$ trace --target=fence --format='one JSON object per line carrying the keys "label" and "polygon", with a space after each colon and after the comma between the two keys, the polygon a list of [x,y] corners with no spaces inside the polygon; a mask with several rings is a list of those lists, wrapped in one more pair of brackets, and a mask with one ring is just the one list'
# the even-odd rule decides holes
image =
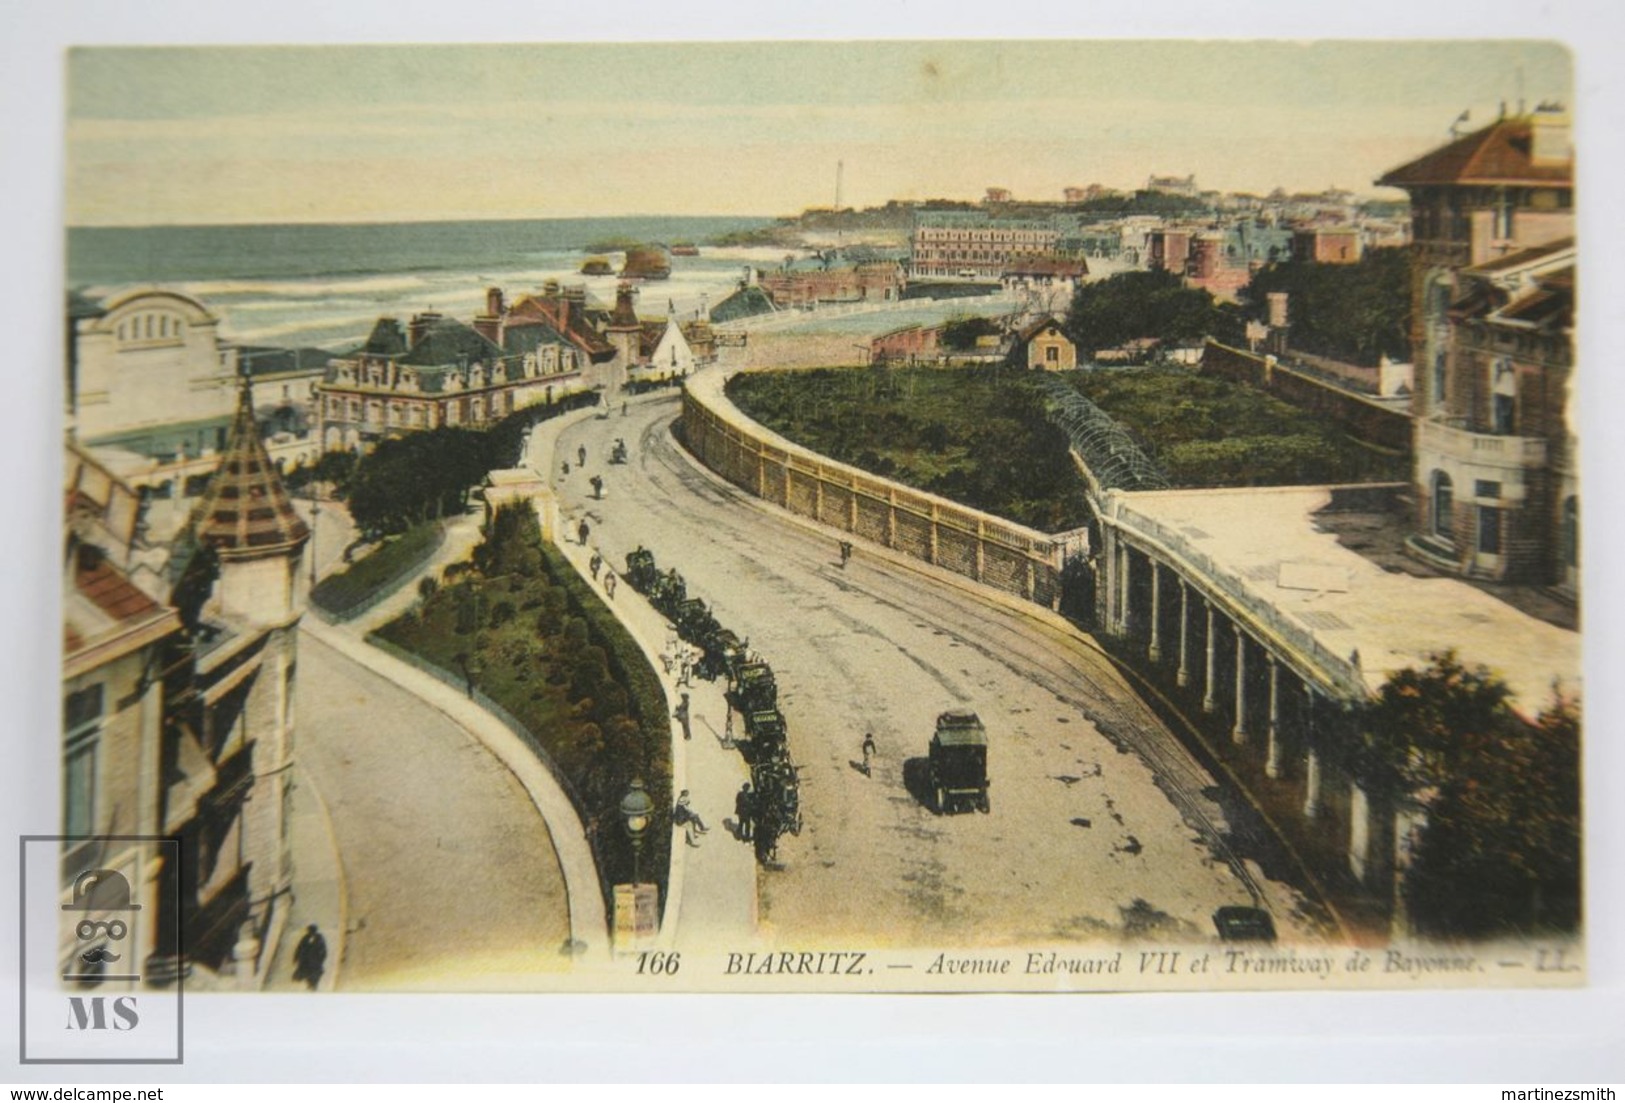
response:
{"label": "fence", "polygon": [[835,462],[781,438],[744,416],[723,393],[720,374],[693,377],[685,393],[681,426],[684,444],[709,468],[746,491],[802,516],[1054,609],[1060,601],[1060,546],[1048,535]]}
{"label": "fence", "polygon": [[[361,616],[392,596],[430,563],[443,545],[446,533],[445,524],[437,524],[435,538],[422,553],[414,557],[391,575],[370,589],[366,596],[354,603],[335,609],[321,603],[314,588],[307,607],[328,624],[344,623]],[[350,569],[360,566],[364,559],[356,562]],[[314,554],[313,548],[306,554]]]}

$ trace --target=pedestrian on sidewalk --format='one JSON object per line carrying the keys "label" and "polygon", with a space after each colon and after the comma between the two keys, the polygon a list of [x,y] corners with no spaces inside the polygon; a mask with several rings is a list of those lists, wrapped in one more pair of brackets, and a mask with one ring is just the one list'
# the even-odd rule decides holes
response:
{"label": "pedestrian on sidewalk", "polygon": [[578,456],[578,465],[584,469],[586,457],[586,451],[584,446],[578,446],[577,458]]}
{"label": "pedestrian on sidewalk", "polygon": [[611,571],[606,571],[604,579],[604,587],[606,595],[610,600],[614,599],[615,592],[617,583],[615,574]]}
{"label": "pedestrian on sidewalk", "polygon": [[327,944],[316,924],[311,923],[297,945],[294,954],[295,969],[292,980],[305,982],[310,990],[314,991],[324,973],[327,954]]}
{"label": "pedestrian on sidewalk", "polygon": [[579,523],[577,529],[578,538],[580,545],[586,547],[590,533],[590,528],[586,520],[582,519]]}
{"label": "pedestrian on sidewalk", "polygon": [[675,718],[680,722],[685,740],[691,740],[690,717],[690,702],[688,693],[683,693],[679,704],[674,713]]}
{"label": "pedestrian on sidewalk", "polygon": [[704,824],[698,813],[694,811],[690,803],[690,795],[688,790],[683,790],[680,794],[672,813],[672,825],[683,827],[687,844],[692,847],[699,847],[697,836],[707,833],[708,829]]}
{"label": "pedestrian on sidewalk", "polygon": [[595,551],[589,560],[589,570],[592,578],[595,582],[603,562],[601,556]]}
{"label": "pedestrian on sidewalk", "polygon": [[738,836],[741,841],[750,841],[754,835],[755,797],[752,791],[751,785],[748,781],[743,784],[736,797],[735,811],[738,828]]}
{"label": "pedestrian on sidewalk", "polygon": [[872,776],[871,763],[873,758],[877,753],[877,747],[872,733],[866,733],[861,746],[862,769],[866,777]]}

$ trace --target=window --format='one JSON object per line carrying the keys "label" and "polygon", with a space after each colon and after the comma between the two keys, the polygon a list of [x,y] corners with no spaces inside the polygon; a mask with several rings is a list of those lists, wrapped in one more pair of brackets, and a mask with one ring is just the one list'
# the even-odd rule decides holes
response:
{"label": "window", "polygon": [[1045,358],[1047,363],[1059,363],[1059,347],[1050,344],[1045,351]]}
{"label": "window", "polygon": [[1502,485],[1499,481],[1483,480],[1475,480],[1474,489],[1474,497],[1482,499],[1497,499],[1501,498]]}
{"label": "window", "polygon": [[1431,515],[1431,526],[1433,535],[1448,541],[1453,539],[1453,487],[1449,476],[1441,471],[1435,471],[1432,478]]}
{"label": "window", "polygon": [[1493,433],[1500,435],[1513,435],[1516,430],[1517,375],[1509,359],[1496,360],[1493,369],[1493,394],[1492,409]]}
{"label": "window", "polygon": [[96,774],[99,737],[103,716],[103,686],[98,684],[68,695],[65,702],[64,793],[64,810],[63,833],[70,836],[80,836],[92,833],[95,827]]}
{"label": "window", "polygon": [[1485,554],[1499,555],[1501,550],[1501,510],[1495,507],[1482,506],[1478,508],[1478,551]]}

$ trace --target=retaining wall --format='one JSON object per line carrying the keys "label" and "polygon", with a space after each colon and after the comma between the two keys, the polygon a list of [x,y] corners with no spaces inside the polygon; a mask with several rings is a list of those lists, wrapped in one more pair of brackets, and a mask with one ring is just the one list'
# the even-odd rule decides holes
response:
{"label": "retaining wall", "polygon": [[1200,370],[1260,389],[1296,406],[1332,418],[1353,436],[1376,446],[1409,455],[1412,449],[1412,418],[1407,414],[1340,388],[1314,376],[1294,370],[1289,365],[1209,341],[1205,347]]}
{"label": "retaining wall", "polygon": [[684,393],[681,432],[687,448],[713,471],[752,494],[840,532],[851,534],[1051,608],[1059,606],[1061,549],[1054,537],[836,462],[793,443],[749,419],[725,396],[721,372],[706,372],[691,378]]}

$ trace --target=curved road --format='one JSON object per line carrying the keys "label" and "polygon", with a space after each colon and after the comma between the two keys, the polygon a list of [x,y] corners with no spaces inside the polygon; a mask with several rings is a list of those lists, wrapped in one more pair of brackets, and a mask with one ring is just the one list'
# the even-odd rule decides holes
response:
{"label": "curved road", "polygon": [[[675,566],[725,625],[746,637],[776,671],[793,756],[801,767],[805,831],[780,845],[784,870],[765,872],[760,880],[762,933],[784,947],[994,945],[1127,935],[1184,940],[1212,937],[1211,913],[1222,904],[1250,904],[1258,891],[1285,935],[1317,935],[1297,892],[1230,853],[1214,782],[1082,635],[902,567],[860,542],[850,565],[841,569],[835,535],[810,531],[700,468],[670,436],[677,404],[667,399],[571,426],[560,439],[560,455],[588,451],[587,471],[551,472],[568,524],[585,515],[592,523],[595,543],[618,570],[637,543],[651,548],[661,569]],[[989,729],[992,814],[934,815],[920,798],[918,779],[936,713],[951,707],[973,707]],[[880,753],[871,779],[855,767],[864,731],[873,731]],[[624,436],[633,454],[627,466],[607,463],[614,438]],[[587,480],[594,473],[605,479],[604,500],[592,500]]]}

